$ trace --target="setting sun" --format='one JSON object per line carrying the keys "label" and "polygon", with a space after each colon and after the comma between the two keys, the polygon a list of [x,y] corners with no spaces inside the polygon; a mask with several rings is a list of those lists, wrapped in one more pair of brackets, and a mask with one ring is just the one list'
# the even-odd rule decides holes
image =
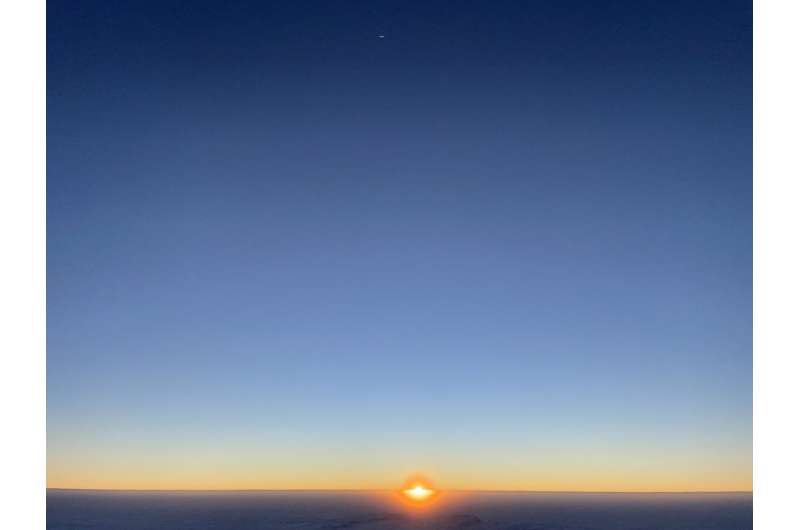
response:
{"label": "setting sun", "polygon": [[436,491],[420,483],[414,483],[413,485],[403,490],[403,494],[409,499],[416,502],[421,502],[430,499],[435,493]]}

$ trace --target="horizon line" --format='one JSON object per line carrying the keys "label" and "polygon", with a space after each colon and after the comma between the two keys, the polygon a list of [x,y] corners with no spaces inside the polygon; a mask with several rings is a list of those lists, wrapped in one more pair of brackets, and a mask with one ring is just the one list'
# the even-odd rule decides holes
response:
{"label": "horizon line", "polygon": [[[72,491],[79,492],[148,492],[181,493],[185,492],[204,493],[270,492],[283,493],[321,492],[325,493],[348,492],[394,492],[398,489],[386,488],[253,488],[231,489],[192,489],[188,488],[174,489],[144,488],[80,488],[46,487],[46,490]],[[442,492],[465,493],[549,493],[592,494],[718,494],[753,493],[753,489],[747,490],[644,490],[537,490],[515,489],[453,489],[443,488],[438,490]]]}

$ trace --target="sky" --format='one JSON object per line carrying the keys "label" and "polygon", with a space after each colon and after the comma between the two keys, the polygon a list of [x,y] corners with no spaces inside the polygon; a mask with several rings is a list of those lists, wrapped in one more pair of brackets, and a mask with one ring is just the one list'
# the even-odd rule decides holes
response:
{"label": "sky", "polygon": [[752,490],[752,18],[750,2],[668,1],[433,2],[141,2],[49,1],[47,28],[47,303],[47,479],[49,487],[136,489],[247,489],[394,488],[411,473],[424,473],[442,488],[501,490],[644,491]]}

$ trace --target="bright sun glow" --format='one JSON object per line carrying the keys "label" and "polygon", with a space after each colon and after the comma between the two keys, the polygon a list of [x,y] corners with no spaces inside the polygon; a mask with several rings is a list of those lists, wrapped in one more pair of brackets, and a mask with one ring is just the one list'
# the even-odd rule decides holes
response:
{"label": "bright sun glow", "polygon": [[418,483],[408,488],[403,490],[404,495],[410,499],[419,502],[424,501],[430,498],[435,492],[434,490],[423,485],[423,484]]}

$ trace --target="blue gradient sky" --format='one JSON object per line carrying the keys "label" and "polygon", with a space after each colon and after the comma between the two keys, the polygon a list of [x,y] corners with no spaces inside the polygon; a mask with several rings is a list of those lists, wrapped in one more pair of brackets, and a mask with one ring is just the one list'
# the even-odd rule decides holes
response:
{"label": "blue gradient sky", "polygon": [[413,471],[425,471],[447,487],[490,489],[750,489],[752,452],[751,15],[749,2],[55,2],[48,2],[48,485],[58,487],[391,487]]}

